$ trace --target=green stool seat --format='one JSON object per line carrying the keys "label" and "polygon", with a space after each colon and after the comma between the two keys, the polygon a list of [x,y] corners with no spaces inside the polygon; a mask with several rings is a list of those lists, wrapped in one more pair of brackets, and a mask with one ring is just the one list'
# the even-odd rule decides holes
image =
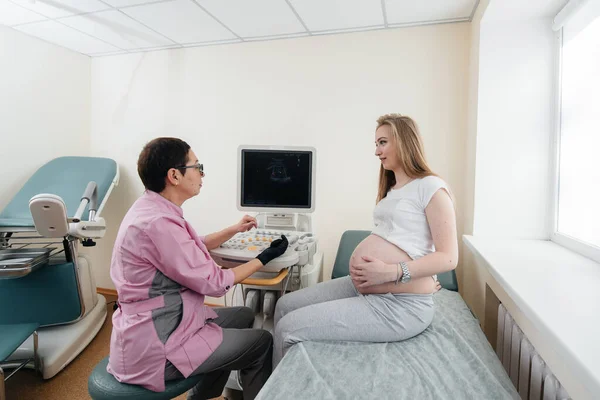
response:
{"label": "green stool seat", "polygon": [[165,400],[174,398],[186,392],[199,383],[206,379],[206,375],[197,375],[188,377],[187,379],[175,380],[167,382],[165,392],[154,392],[137,385],[132,385],[118,382],[111,374],[107,372],[108,357],[106,357],[95,367],[88,380],[88,390],[92,399],[97,400],[115,400],[119,399],[136,400]]}

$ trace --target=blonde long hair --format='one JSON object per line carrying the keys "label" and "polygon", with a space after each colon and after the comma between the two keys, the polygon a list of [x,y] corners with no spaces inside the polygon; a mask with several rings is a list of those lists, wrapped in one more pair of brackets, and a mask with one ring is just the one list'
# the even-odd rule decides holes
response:
{"label": "blonde long hair", "polygon": [[[396,150],[399,161],[402,168],[409,178],[414,179],[421,178],[432,175],[437,176],[430,168],[425,159],[424,148],[417,124],[412,118],[398,114],[387,114],[378,118],[377,123],[377,129],[384,125],[390,126],[392,134],[392,141],[396,146]],[[384,169],[382,164],[380,167],[377,203],[387,196],[388,191],[396,184],[395,175],[393,171]]]}

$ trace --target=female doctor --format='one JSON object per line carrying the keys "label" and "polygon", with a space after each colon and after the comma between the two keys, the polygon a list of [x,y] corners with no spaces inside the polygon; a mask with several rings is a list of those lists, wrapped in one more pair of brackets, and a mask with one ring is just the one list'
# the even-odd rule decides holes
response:
{"label": "female doctor", "polygon": [[[119,307],[114,313],[108,370],[118,381],[143,386],[154,391],[165,391],[165,381],[206,373],[209,384],[213,381],[210,397],[216,397],[220,395],[230,370],[240,370],[245,399],[253,399],[271,374],[272,338],[269,332],[250,328],[255,320],[252,311],[244,307],[217,308],[213,310],[204,304],[205,296],[221,297],[233,286],[257,271],[265,264],[284,253],[288,244],[286,237],[276,240],[254,259],[233,269],[221,269],[211,258],[209,250],[217,247],[237,233],[256,227],[256,220],[248,215],[230,228],[202,237],[198,235],[183,216],[182,203],[199,194],[204,177],[203,166],[185,141],[174,138],[157,138],[144,146],[138,160],[138,173],[146,190],[127,212],[120,227],[113,251],[110,273],[118,293]],[[188,399],[206,398],[207,394],[195,388],[188,393]]]}

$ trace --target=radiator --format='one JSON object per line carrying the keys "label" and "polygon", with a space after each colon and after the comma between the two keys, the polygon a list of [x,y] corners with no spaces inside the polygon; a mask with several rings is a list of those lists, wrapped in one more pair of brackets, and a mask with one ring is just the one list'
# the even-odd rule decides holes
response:
{"label": "radiator", "polygon": [[498,322],[496,352],[511,380],[523,400],[566,400],[571,398],[555,377],[502,304],[500,304],[498,311]]}

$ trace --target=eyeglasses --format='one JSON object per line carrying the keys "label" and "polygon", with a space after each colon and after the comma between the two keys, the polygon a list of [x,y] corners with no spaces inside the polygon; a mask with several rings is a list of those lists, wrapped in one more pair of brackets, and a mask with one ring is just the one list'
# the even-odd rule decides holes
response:
{"label": "eyeglasses", "polygon": [[200,173],[202,178],[203,176],[204,178],[205,174],[203,168],[203,164],[197,163],[193,165],[187,165],[176,167],[174,168],[181,169],[196,168]]}

